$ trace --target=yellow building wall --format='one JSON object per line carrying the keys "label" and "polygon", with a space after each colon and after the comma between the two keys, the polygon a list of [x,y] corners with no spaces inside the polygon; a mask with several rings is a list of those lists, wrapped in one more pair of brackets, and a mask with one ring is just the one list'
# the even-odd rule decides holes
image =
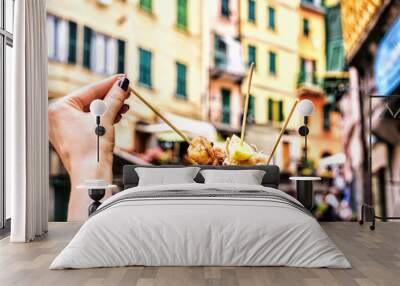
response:
{"label": "yellow building wall", "polygon": [[[248,1],[240,1],[241,20],[240,25],[242,40],[244,62],[248,63],[248,46],[251,45],[255,46],[257,50],[257,66],[253,76],[251,93],[255,98],[255,120],[257,124],[265,124],[268,120],[267,99],[280,100],[284,100],[284,114],[287,115],[297,95],[296,91],[296,87],[298,64],[297,50],[298,26],[299,21],[297,9],[298,1],[285,0],[277,1],[272,1],[256,0],[256,22],[252,23],[248,21]],[[270,75],[268,71],[269,63],[268,55],[269,51],[275,52],[277,56],[277,75]],[[276,29],[275,31],[268,29],[268,9],[269,5],[275,9]],[[289,128],[296,128],[297,122],[295,115],[289,124]],[[247,80],[245,80],[242,86],[242,91],[245,95],[247,87]],[[273,124],[280,126],[282,124],[274,122]]]}
{"label": "yellow building wall", "polygon": [[[307,59],[316,61],[316,65],[317,73],[321,74],[325,71],[326,67],[326,51],[325,47],[326,43],[325,22],[325,18],[323,13],[320,13],[304,7],[300,6],[299,11],[299,35],[298,39],[299,43],[299,56]],[[308,19],[310,32],[309,36],[307,37],[303,35],[303,19]]]}

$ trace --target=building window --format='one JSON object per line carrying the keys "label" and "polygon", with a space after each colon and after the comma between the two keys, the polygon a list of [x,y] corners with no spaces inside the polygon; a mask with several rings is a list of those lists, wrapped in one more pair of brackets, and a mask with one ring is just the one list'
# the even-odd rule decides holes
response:
{"label": "building window", "polygon": [[151,13],[152,11],[152,0],[140,0],[140,8],[145,11]]}
{"label": "building window", "polygon": [[300,84],[305,83],[310,83],[317,84],[318,78],[317,80],[316,66],[317,64],[315,60],[310,60],[302,58],[300,60],[300,67],[299,82]]}
{"label": "building window", "polygon": [[59,61],[59,62],[75,64],[76,63],[77,45],[77,24],[71,21],[67,21],[58,17],[51,15],[47,15],[48,49],[48,57],[52,60]]}
{"label": "building window", "polygon": [[323,130],[325,131],[329,131],[330,129],[330,117],[331,105],[329,104],[325,104],[323,108]]}
{"label": "building window", "polygon": [[274,31],[275,31],[276,27],[275,22],[276,22],[275,15],[275,9],[273,7],[269,6],[268,9],[268,28]]}
{"label": "building window", "polygon": [[179,98],[186,99],[187,97],[187,86],[186,82],[187,74],[187,69],[186,65],[180,63],[176,63],[176,72],[177,76],[176,89],[176,94]]}
{"label": "building window", "polygon": [[274,75],[278,74],[277,73],[277,66],[276,59],[277,57],[275,52],[271,52],[270,50],[269,55],[269,74]]}
{"label": "building window", "polygon": [[272,100],[274,99],[269,98],[268,100],[267,98],[267,118],[269,122],[282,122],[284,119],[284,109],[283,102],[282,100],[276,101]]}
{"label": "building window", "polygon": [[120,73],[124,73],[125,71],[125,42],[121,40],[118,40],[118,63],[117,72]]}
{"label": "building window", "polygon": [[151,74],[152,56],[151,52],[141,48],[139,50],[139,83],[140,83],[148,87],[152,87]]}
{"label": "building window", "polygon": [[222,123],[229,124],[230,124],[230,107],[231,91],[228,89],[223,89],[221,90],[222,102]]}
{"label": "building window", "polygon": [[227,46],[225,41],[219,35],[215,34],[214,41],[214,63],[215,67],[221,69],[225,69],[227,65],[228,58],[227,57]]}
{"label": "building window", "polygon": [[5,134],[6,125],[5,118],[5,102],[11,97],[12,87],[11,83],[12,69],[14,64],[12,55],[13,45],[13,35],[14,5],[14,1],[10,0],[0,0],[0,79],[0,140],[0,229],[5,230],[3,233],[9,232],[9,228],[11,215],[11,195],[10,190],[5,187],[5,171],[8,166],[8,162],[6,162],[5,157],[6,152],[4,143],[6,139]]}
{"label": "building window", "polygon": [[255,0],[248,0],[248,21],[254,23],[256,20],[256,13]]}
{"label": "building window", "polygon": [[254,62],[254,64],[256,68],[257,56],[257,51],[255,46],[251,45],[249,45],[248,48],[248,66],[250,66],[252,62],[253,64]]}
{"label": "building window", "polygon": [[248,107],[247,122],[250,123],[254,123],[255,121],[255,100],[254,96],[250,95],[249,98]]}
{"label": "building window", "polygon": [[278,121],[281,122],[284,120],[284,114],[283,105],[283,101],[281,100],[279,101],[278,102]]}
{"label": "building window", "polygon": [[304,18],[303,21],[303,34],[305,37],[309,37],[310,32],[309,21],[308,19]]}
{"label": "building window", "polygon": [[230,14],[229,4],[229,0],[221,0],[221,15],[224,17],[229,18]]}
{"label": "building window", "polygon": [[122,67],[123,63],[124,54],[119,54],[120,51],[124,50],[124,42],[107,36],[101,33],[94,31],[88,27],[84,27],[84,34],[83,57],[83,66],[87,68],[96,73],[104,75],[111,75],[119,72]]}
{"label": "building window", "polygon": [[88,27],[85,26],[84,29],[84,34],[83,53],[83,66],[89,69],[90,69],[91,58],[90,53],[91,55],[91,45],[92,33],[92,29]]}
{"label": "building window", "polygon": [[187,0],[177,0],[177,26],[182,29],[185,30],[187,29]]}

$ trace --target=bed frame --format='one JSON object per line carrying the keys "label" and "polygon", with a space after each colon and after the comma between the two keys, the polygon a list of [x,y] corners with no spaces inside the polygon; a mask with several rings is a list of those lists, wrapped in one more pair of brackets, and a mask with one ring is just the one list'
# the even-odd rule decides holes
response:
{"label": "bed frame", "polygon": [[[267,165],[245,166],[219,166],[201,165],[197,165],[202,169],[208,169],[231,170],[262,170],[266,172],[262,180],[262,185],[267,187],[278,188],[280,180],[280,171],[278,166],[274,165]],[[164,165],[160,166],[138,165],[125,165],[123,168],[123,181],[124,189],[135,187],[138,185],[139,178],[134,168],[140,167],[149,168],[181,168],[187,166],[179,165]],[[204,183],[204,179],[200,173],[195,177],[195,181],[199,183]]]}

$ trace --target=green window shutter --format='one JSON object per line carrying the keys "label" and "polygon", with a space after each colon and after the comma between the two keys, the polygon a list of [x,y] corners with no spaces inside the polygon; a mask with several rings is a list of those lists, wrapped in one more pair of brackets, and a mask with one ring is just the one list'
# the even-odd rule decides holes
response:
{"label": "green window shutter", "polygon": [[268,121],[272,122],[273,120],[273,100],[269,98],[267,102],[269,103],[267,103],[268,105]]}
{"label": "green window shutter", "polygon": [[117,43],[118,45],[118,61],[117,65],[118,69],[118,73],[124,73],[125,71],[125,41],[120,40],[119,39]]}
{"label": "green window shutter", "polygon": [[225,17],[229,17],[230,16],[229,1],[230,0],[221,0],[221,15]]}
{"label": "green window shutter", "polygon": [[304,18],[303,21],[303,35],[306,37],[308,37],[310,32],[309,21],[308,19]]}
{"label": "green window shutter", "polygon": [[89,69],[90,69],[91,65],[91,45],[92,33],[93,33],[91,28],[85,26],[84,29],[84,34],[83,53],[83,66]]}
{"label": "green window shutter", "polygon": [[325,104],[323,108],[323,130],[325,131],[329,131],[330,129],[330,112],[331,108],[330,104]]}
{"label": "green window shutter", "polygon": [[276,53],[272,52],[269,52],[269,73],[273,75],[276,75],[277,71],[276,60]]}
{"label": "green window shutter", "polygon": [[231,91],[228,89],[223,89],[221,90],[222,100],[222,123],[229,124],[230,124],[230,107]]}
{"label": "green window shutter", "polygon": [[152,0],[140,0],[140,6],[143,10],[148,12],[152,12]]}
{"label": "green window shutter", "polygon": [[180,63],[176,63],[177,82],[176,85],[176,93],[178,97],[185,99],[187,98],[187,91],[186,84],[187,70],[186,65]]}
{"label": "green window shutter", "polygon": [[274,31],[275,31],[275,9],[272,7],[268,7],[268,28],[269,28]]}
{"label": "green window shutter", "polygon": [[187,0],[177,0],[177,26],[182,29],[186,30],[187,28]]}
{"label": "green window shutter", "polygon": [[250,95],[249,97],[248,108],[247,122],[252,123],[255,121],[255,100],[254,96]]}
{"label": "green window shutter", "polygon": [[150,87],[152,86],[151,75],[152,56],[151,52],[148,51],[141,48],[139,50],[140,65],[139,63],[139,82],[144,85]]}
{"label": "green window shutter", "polygon": [[76,63],[77,43],[77,25],[75,22],[69,21],[68,23],[69,29],[69,33],[68,52],[68,63],[74,64]]}
{"label": "green window shutter", "polygon": [[248,20],[249,22],[253,22],[253,24],[256,20],[256,13],[255,0],[248,0]]}
{"label": "green window shutter", "polygon": [[253,62],[256,67],[257,58],[256,57],[256,47],[251,45],[249,45],[248,48],[248,63],[249,67]]}
{"label": "green window shutter", "polygon": [[282,122],[284,119],[283,103],[283,102],[282,100],[278,102],[278,118],[279,122]]}

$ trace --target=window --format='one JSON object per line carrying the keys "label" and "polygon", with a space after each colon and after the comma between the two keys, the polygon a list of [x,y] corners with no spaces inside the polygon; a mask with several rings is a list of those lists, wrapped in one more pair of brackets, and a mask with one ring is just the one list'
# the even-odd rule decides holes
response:
{"label": "window", "polygon": [[306,37],[308,37],[310,33],[309,20],[305,18],[303,20],[303,35]]}
{"label": "window", "polygon": [[247,122],[250,123],[254,123],[255,121],[255,100],[254,96],[250,95],[249,98],[248,107]]}
{"label": "window", "polygon": [[329,131],[330,129],[330,117],[331,105],[329,104],[325,104],[323,108],[323,130],[325,131]]}
{"label": "window", "polygon": [[187,29],[187,0],[177,0],[177,26],[182,29],[185,30]]}
{"label": "window", "polygon": [[275,31],[275,9],[273,7],[269,6],[268,9],[268,28],[274,31]]}
{"label": "window", "polygon": [[90,28],[85,26],[83,30],[84,31],[83,40],[83,66],[98,74],[109,75],[124,72],[125,46],[125,41],[115,39],[95,31]]}
{"label": "window", "polygon": [[251,63],[255,63],[254,64],[256,68],[257,57],[256,59],[257,54],[256,56],[257,51],[255,46],[249,45],[248,48],[248,67],[249,65],[250,67]]}
{"label": "window", "polygon": [[186,65],[180,63],[176,63],[176,72],[177,76],[176,89],[176,94],[179,98],[186,99],[187,97],[187,90],[186,86],[187,70]]}
{"label": "window", "polygon": [[90,69],[90,64],[91,56],[90,58],[91,46],[92,32],[91,28],[85,26],[84,29],[84,34],[83,53],[83,66],[89,69]]}
{"label": "window", "polygon": [[124,73],[125,71],[125,42],[121,40],[118,40],[118,68],[117,72],[120,73]]}
{"label": "window", "polygon": [[253,22],[253,24],[256,20],[256,16],[255,12],[256,14],[255,0],[248,0],[248,20],[249,22]]}
{"label": "window", "polygon": [[282,122],[284,119],[284,107],[283,102],[282,100],[276,101],[272,100],[274,99],[269,98],[268,100],[267,98],[267,118],[269,122]]}
{"label": "window", "polygon": [[214,53],[214,64],[216,68],[225,69],[227,65],[228,58],[227,57],[227,46],[225,41],[219,35],[215,34],[214,41],[215,48]]}
{"label": "window", "polygon": [[221,90],[222,100],[222,123],[229,124],[230,124],[230,107],[231,91],[228,89],[223,89]]}
{"label": "window", "polygon": [[273,100],[269,98],[268,100],[267,98],[267,107],[268,117],[268,121],[273,121]]}
{"label": "window", "polygon": [[151,76],[152,54],[151,52],[140,48],[139,51],[139,83],[140,83],[148,87],[152,86]]}
{"label": "window", "polygon": [[76,62],[77,34],[77,24],[74,22],[65,20],[58,17],[52,15],[48,15],[47,18],[48,45],[48,57],[53,60],[65,63],[75,64]]}
{"label": "window", "polygon": [[229,2],[229,0],[221,0],[221,14],[223,17],[227,17],[227,19],[230,15]]}
{"label": "window", "polygon": [[278,74],[277,73],[277,68],[276,59],[277,57],[275,52],[271,52],[270,50],[269,55],[269,74],[274,75]]}
{"label": "window", "polygon": [[315,60],[311,60],[302,58],[300,58],[300,66],[299,83],[312,83],[316,84],[318,80],[317,77],[316,68],[316,64],[317,64]]}
{"label": "window", "polygon": [[140,0],[140,8],[145,11],[151,13],[152,11],[152,0]]}
{"label": "window", "polygon": [[5,105],[7,100],[11,95],[11,79],[13,63],[12,51],[13,45],[13,34],[14,0],[0,0],[0,61],[1,65],[0,70],[0,147],[0,235],[8,233],[9,229],[11,213],[11,195],[5,186],[5,174],[6,164],[4,155],[6,154],[5,145],[5,133],[6,123],[4,119],[5,117]]}

